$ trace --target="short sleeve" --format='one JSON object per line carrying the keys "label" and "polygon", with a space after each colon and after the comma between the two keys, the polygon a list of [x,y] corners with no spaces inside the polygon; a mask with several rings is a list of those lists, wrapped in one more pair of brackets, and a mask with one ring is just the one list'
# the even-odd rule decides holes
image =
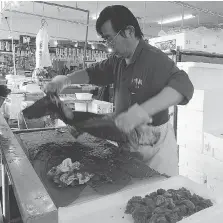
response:
{"label": "short sleeve", "polygon": [[104,86],[115,83],[114,82],[114,68],[117,62],[115,56],[112,56],[107,59],[93,65],[86,69],[87,72],[89,77],[89,84],[91,84],[100,86]]}
{"label": "short sleeve", "polygon": [[150,57],[151,63],[150,63],[152,71],[153,71],[154,75],[154,83],[160,87],[158,89],[162,90],[164,87],[168,86],[174,89],[181,94],[184,98],[180,105],[185,105],[190,101],[192,97],[194,92],[194,88],[192,83],[189,78],[188,74],[184,71],[179,69],[176,65],[174,61],[169,58],[166,54],[159,50],[155,48],[152,48],[152,53]]}
{"label": "short sleeve", "polygon": [[170,77],[167,85],[174,89],[180,93],[184,96],[184,100],[179,104],[181,105],[185,105],[190,101],[192,97],[194,92],[194,88],[193,85],[190,80],[187,73],[185,71],[181,70],[177,67],[174,65],[171,71]]}

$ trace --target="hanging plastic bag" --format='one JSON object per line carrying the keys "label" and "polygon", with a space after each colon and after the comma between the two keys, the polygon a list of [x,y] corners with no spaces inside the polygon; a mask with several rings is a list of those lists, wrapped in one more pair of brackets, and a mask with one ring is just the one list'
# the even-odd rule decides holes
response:
{"label": "hanging plastic bag", "polygon": [[52,66],[52,65],[51,61],[48,47],[49,39],[47,32],[46,27],[43,25],[39,31],[36,37],[36,68],[40,68],[48,67]]}

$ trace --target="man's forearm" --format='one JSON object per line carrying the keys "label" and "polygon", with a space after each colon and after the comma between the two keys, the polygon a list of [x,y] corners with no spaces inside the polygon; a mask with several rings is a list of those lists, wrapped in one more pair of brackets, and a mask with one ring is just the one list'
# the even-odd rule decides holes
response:
{"label": "man's forearm", "polygon": [[86,70],[79,70],[67,75],[67,77],[68,77],[71,84],[89,84],[89,78],[88,74]]}
{"label": "man's forearm", "polygon": [[150,116],[152,116],[158,113],[159,112],[164,110],[172,106],[177,105],[183,100],[183,95],[182,95],[174,89],[170,87],[165,87],[162,91],[152,98],[140,105],[146,111],[147,111]]}

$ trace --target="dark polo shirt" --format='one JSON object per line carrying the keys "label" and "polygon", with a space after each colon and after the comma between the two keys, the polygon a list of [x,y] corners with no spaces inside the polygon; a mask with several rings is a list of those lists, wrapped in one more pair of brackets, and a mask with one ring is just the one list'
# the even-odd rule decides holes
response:
{"label": "dark polo shirt", "polygon": [[[127,110],[132,105],[136,103],[141,104],[158,94],[161,91],[167,86],[171,87],[183,95],[184,99],[180,104],[182,105],[187,104],[192,97],[194,90],[193,86],[187,74],[178,68],[172,60],[164,53],[158,49],[148,44],[141,39],[135,51],[130,64],[126,65],[125,59],[114,56],[111,57],[86,69],[88,73],[91,84],[102,86],[110,84],[114,84],[115,94],[115,112],[118,114]],[[166,123],[169,119],[168,109],[160,112],[153,116],[153,125],[156,126]]]}

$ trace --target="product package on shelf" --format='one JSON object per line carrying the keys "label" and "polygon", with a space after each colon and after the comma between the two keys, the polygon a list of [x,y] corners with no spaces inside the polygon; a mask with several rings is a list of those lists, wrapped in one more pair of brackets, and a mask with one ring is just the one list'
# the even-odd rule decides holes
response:
{"label": "product package on shelf", "polygon": [[219,54],[223,54],[223,45],[222,41],[223,37],[223,33],[222,30],[214,30],[208,29],[204,27],[198,27],[198,28],[191,30],[187,31],[183,31],[180,33],[172,33],[161,37],[151,38],[149,41],[150,44],[164,51],[172,50],[176,50],[178,46],[181,50],[196,51],[200,51],[208,53]]}

